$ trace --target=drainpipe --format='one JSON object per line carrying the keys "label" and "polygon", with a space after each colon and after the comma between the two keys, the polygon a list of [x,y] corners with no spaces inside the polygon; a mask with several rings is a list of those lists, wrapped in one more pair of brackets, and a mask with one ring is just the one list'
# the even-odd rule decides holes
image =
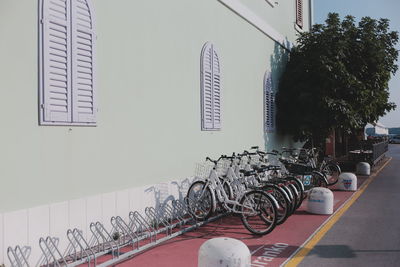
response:
{"label": "drainpipe", "polygon": [[309,20],[310,26],[309,24],[309,29],[311,29],[314,23],[314,0],[309,0]]}

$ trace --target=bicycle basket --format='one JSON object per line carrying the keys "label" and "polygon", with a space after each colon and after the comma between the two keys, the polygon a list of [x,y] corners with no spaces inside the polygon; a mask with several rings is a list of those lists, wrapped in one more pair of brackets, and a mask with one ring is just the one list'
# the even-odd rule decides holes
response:
{"label": "bicycle basket", "polygon": [[285,165],[286,169],[291,173],[296,174],[301,174],[308,173],[313,171],[312,167],[302,164],[292,163],[288,163],[286,164]]}

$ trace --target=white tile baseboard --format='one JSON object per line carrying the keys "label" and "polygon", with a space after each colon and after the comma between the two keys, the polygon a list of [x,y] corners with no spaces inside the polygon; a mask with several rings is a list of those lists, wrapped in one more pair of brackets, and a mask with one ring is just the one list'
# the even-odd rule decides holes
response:
{"label": "white tile baseboard", "polygon": [[6,252],[9,246],[15,247],[17,245],[30,247],[30,254],[28,260],[31,266],[37,266],[42,253],[39,247],[39,238],[49,236],[57,238],[58,248],[63,254],[68,245],[68,240],[66,236],[67,230],[76,228],[83,231],[83,236],[89,241],[92,235],[89,227],[90,223],[100,221],[109,232],[112,228],[110,221],[112,216],[120,216],[128,222],[130,211],[137,211],[144,216],[145,207],[157,207],[169,201],[176,199],[183,199],[191,182],[190,178],[182,180],[176,180],[164,183],[131,188],[119,191],[107,193],[56,203],[0,214],[0,264],[4,263],[9,267],[9,263]]}

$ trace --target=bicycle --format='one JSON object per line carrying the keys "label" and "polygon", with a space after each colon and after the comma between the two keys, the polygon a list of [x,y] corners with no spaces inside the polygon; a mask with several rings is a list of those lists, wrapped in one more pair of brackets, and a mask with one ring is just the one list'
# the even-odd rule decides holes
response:
{"label": "bicycle", "polygon": [[[291,214],[300,207],[305,197],[304,188],[303,183],[299,179],[289,175],[285,170],[284,166],[275,164],[276,165],[271,165],[265,157],[269,155],[276,157],[279,155],[275,152],[266,152],[259,150],[259,146],[254,146],[250,149],[256,151],[254,152],[260,156],[258,166],[253,166],[253,168],[267,168],[269,172],[269,177],[267,181],[278,186],[284,190],[288,196],[290,201],[291,207],[289,214]],[[250,153],[245,151],[250,154],[254,154],[255,153]]]}
{"label": "bicycle", "polygon": [[[271,183],[267,181],[262,181],[261,174],[265,173],[269,167],[260,168],[252,170],[250,168],[250,163],[251,159],[249,153],[240,154],[236,155],[233,153],[231,157],[223,157],[226,159],[230,160],[230,166],[225,177],[232,187],[234,187],[234,192],[242,192],[248,188],[256,188],[270,194],[274,197],[278,204],[277,211],[278,215],[277,224],[278,225],[282,224],[288,217],[291,213],[291,200],[285,190],[279,186],[275,184]],[[240,164],[241,158],[246,156],[248,157],[248,161],[244,168],[240,170]],[[240,178],[240,173],[244,177]]]}
{"label": "bicycle", "polygon": [[[197,220],[204,220],[210,217],[212,213],[216,211],[216,201],[218,200],[226,211],[229,213],[239,214],[243,224],[247,230],[256,235],[264,235],[269,233],[276,227],[277,219],[277,201],[269,194],[257,189],[250,189],[236,195],[234,199],[230,199],[224,188],[224,185],[217,173],[217,169],[218,161],[226,157],[222,156],[217,160],[213,160],[208,157],[205,160],[215,163],[207,179],[203,181],[195,181],[190,187],[187,194],[187,205],[190,212]],[[230,185],[226,183],[225,188]]]}

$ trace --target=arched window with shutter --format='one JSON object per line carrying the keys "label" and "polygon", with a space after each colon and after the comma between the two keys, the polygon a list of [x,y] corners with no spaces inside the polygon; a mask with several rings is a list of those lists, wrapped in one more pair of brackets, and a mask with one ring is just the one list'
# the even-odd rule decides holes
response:
{"label": "arched window with shutter", "polygon": [[221,77],[219,57],[214,45],[208,42],[203,46],[201,53],[201,126],[202,130],[221,130]]}
{"label": "arched window with shutter", "polygon": [[95,34],[93,9],[89,0],[39,0],[39,38],[40,42],[39,53],[39,72],[40,88],[39,92],[40,112],[40,124],[44,125],[63,124],[69,125],[96,124],[96,109],[95,52]]}
{"label": "arched window with shutter", "polygon": [[264,76],[264,86],[263,84],[264,90],[264,126],[265,132],[274,132],[275,130],[275,117],[276,113],[275,98],[275,94],[273,88],[273,86],[272,75],[270,71],[267,71]]}

